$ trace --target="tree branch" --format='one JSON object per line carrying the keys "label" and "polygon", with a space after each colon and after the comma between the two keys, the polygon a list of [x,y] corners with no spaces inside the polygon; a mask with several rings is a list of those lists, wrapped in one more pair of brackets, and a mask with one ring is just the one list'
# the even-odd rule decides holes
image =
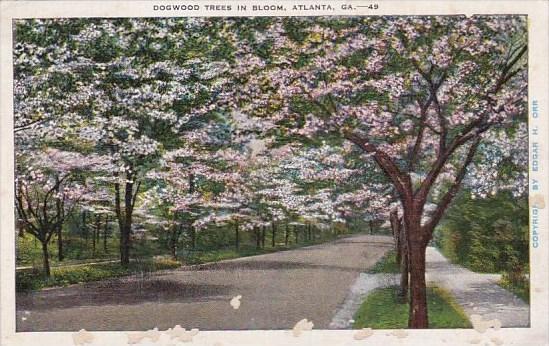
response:
{"label": "tree branch", "polygon": [[437,207],[430,219],[429,222],[422,226],[424,230],[430,236],[426,238],[428,242],[434,229],[434,228],[439,222],[444,214],[450,203],[458,192],[462,182],[467,172],[468,167],[472,161],[479,145],[480,141],[480,137],[477,137],[471,145],[469,149],[465,160],[448,191],[437,205]]}

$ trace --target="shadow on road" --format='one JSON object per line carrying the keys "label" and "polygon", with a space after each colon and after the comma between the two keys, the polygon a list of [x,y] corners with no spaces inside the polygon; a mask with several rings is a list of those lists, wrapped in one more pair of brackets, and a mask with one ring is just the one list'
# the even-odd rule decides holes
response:
{"label": "shadow on road", "polygon": [[217,295],[221,299],[230,292],[231,286],[223,285],[199,284],[186,283],[154,277],[150,278],[125,280],[113,280],[65,288],[58,288],[29,293],[18,296],[17,303],[17,310],[41,310],[58,309],[82,306],[94,306],[118,304],[123,305],[160,301],[164,303],[169,302],[192,302],[216,300]]}
{"label": "shadow on road", "polygon": [[307,270],[311,269],[343,271],[348,272],[356,272],[363,269],[362,263],[357,263],[357,266],[347,266],[349,267],[320,264],[305,263],[301,262],[283,261],[252,260],[248,261],[221,262],[215,263],[205,264],[193,267],[179,269],[182,271],[211,271],[224,270],[228,271],[249,270]]}

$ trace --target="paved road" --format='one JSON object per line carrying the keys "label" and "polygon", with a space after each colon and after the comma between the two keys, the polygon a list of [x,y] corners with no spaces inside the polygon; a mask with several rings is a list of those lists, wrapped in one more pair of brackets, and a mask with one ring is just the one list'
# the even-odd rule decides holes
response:
{"label": "paved road", "polygon": [[[194,267],[156,273],[148,278],[133,277],[45,290],[29,294],[20,294],[17,298],[17,331],[76,331],[83,328],[87,330],[144,330],[156,327],[162,330],[178,324],[187,328],[198,328],[202,330],[226,329],[288,329],[301,319],[306,318],[313,321],[316,328],[326,328],[349,292],[351,286],[360,273],[374,264],[392,245],[392,237],[363,235],[342,239],[329,243],[293,250],[226,261]],[[232,297],[242,295],[240,309],[234,310],[229,303]]]}

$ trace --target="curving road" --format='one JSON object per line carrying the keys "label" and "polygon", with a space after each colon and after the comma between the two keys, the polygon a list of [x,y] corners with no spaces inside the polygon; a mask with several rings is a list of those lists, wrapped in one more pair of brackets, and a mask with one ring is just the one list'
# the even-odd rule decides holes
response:
{"label": "curving road", "polygon": [[[76,331],[83,328],[89,331],[100,330],[144,330],[156,327],[163,331],[177,324],[187,328],[198,328],[202,330],[255,329],[290,329],[298,321],[304,318],[314,321],[315,328],[326,329],[358,275],[374,264],[392,245],[392,237],[384,236],[361,235],[341,239],[325,244],[269,254],[243,258],[155,273],[149,277],[132,277],[44,290],[17,296],[17,331]],[[231,297],[242,295],[240,308],[236,310],[229,304]]]}

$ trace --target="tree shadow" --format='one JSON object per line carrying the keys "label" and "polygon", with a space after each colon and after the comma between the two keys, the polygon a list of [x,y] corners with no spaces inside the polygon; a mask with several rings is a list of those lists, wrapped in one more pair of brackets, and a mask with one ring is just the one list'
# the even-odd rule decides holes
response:
{"label": "tree shadow", "polygon": [[62,288],[56,288],[33,292],[18,294],[16,302],[17,310],[45,310],[69,308],[83,306],[118,305],[129,305],[149,302],[191,302],[227,299],[232,286],[222,285],[200,284],[187,283],[174,280],[163,279],[159,277],[145,278],[117,279]]}
{"label": "tree shadow", "polygon": [[247,261],[240,261],[222,262],[210,263],[192,267],[179,269],[182,271],[228,271],[251,270],[307,270],[311,269],[326,270],[331,270],[347,272],[356,272],[363,271],[367,269],[364,265],[339,266],[324,264],[318,264],[302,262],[286,261],[251,260]]}

